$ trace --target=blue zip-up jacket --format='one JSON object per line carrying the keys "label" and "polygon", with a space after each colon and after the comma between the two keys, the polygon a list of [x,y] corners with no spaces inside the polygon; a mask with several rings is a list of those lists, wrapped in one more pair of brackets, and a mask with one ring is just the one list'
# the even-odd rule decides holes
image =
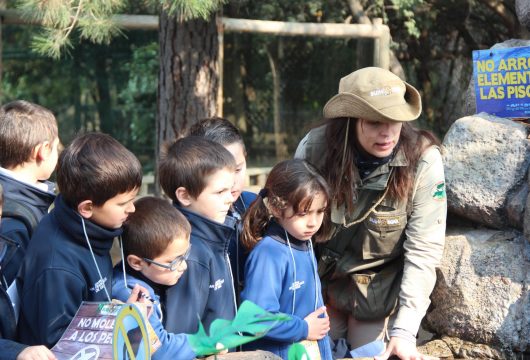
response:
{"label": "blue zip-up jacket", "polygon": [[186,334],[179,334],[171,333],[165,330],[163,323],[164,318],[161,301],[160,292],[165,292],[167,287],[154,283],[140,273],[127,266],[126,271],[127,285],[123,277],[122,263],[118,263],[114,268],[112,284],[112,297],[122,301],[126,303],[132,291],[126,285],[133,286],[138,283],[149,291],[149,295],[153,302],[154,311],[149,317],[149,321],[160,341],[161,345],[152,356],[152,360],[176,359],[183,360],[190,360],[195,359],[196,355],[190,345]]}
{"label": "blue zip-up jacket", "polygon": [[[56,185],[47,181],[43,182],[49,187],[47,192],[35,186],[15,179],[8,174],[5,170],[0,168],[0,182],[2,185],[4,193],[4,202],[12,200],[23,204],[34,214],[36,219],[40,220],[48,211],[55,198],[54,190]],[[26,226],[20,219],[3,217],[0,229],[1,234],[16,242],[19,247],[9,262],[7,267],[2,270],[5,280],[8,285],[14,281],[17,273],[22,263],[30,239],[30,235]]]}
{"label": "blue zip-up jacket", "polygon": [[83,232],[81,216],[73,209],[69,207],[59,194],[55,201],[53,210],[41,220],[36,229],[17,278],[17,286],[21,301],[20,316],[18,324],[19,340],[25,344],[34,345],[41,344],[51,347],[58,341],[77,311],[83,301],[108,301],[105,289],[111,295],[112,264],[109,252],[114,237],[121,235],[122,229],[110,229],[104,228],[88,220],[84,220],[86,232],[102,277],[101,280]]}
{"label": "blue zip-up jacket", "polygon": [[234,232],[230,240],[229,249],[229,255],[236,292],[236,296],[238,300],[238,304],[240,303],[239,299],[241,290],[243,289],[244,283],[244,268],[246,260],[248,256],[248,251],[243,246],[240,241],[240,235],[242,231],[242,218],[252,202],[256,199],[257,195],[251,192],[243,191],[236,201],[232,205],[229,215],[237,220],[237,231]]}
{"label": "blue zip-up jacket", "polygon": [[236,221],[228,215],[224,224],[217,223],[177,205],[175,205],[191,223],[191,249],[187,264],[187,271],[183,274],[178,283],[168,289],[166,303],[166,313],[167,317],[165,327],[167,331],[174,333],[184,333],[193,334],[197,332],[200,320],[208,332],[211,323],[217,318],[232,319],[235,315],[235,306],[234,289],[228,254],[228,245],[236,226]]}
{"label": "blue zip-up jacket", "polygon": [[[262,349],[276,354],[287,360],[288,350],[292,344],[306,339],[308,335],[308,325],[304,318],[323,305],[320,281],[316,272],[316,262],[314,254],[308,246],[308,241],[302,241],[288,235],[292,250],[292,255],[287,242],[285,230],[275,222],[271,222],[263,238],[251,252],[247,260],[245,270],[245,287],[242,293],[242,300],[249,300],[272,313],[284,313],[291,316],[291,320],[279,324],[272,328],[264,337],[244,346],[245,350]],[[333,359],[328,336],[318,341],[321,356],[323,360]],[[296,268],[296,278],[293,276]]]}

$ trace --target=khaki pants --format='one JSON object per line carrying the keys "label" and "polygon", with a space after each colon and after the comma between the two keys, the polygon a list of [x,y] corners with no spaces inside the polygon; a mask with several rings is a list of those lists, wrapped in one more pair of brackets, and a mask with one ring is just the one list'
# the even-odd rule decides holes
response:
{"label": "khaki pants", "polygon": [[355,319],[349,314],[336,309],[328,304],[326,306],[328,315],[330,319],[331,327],[329,335],[334,340],[341,338],[345,338],[352,350],[378,339],[384,340],[385,344],[389,342],[388,329],[391,329],[396,316],[395,314],[384,319],[373,321],[360,321]]}

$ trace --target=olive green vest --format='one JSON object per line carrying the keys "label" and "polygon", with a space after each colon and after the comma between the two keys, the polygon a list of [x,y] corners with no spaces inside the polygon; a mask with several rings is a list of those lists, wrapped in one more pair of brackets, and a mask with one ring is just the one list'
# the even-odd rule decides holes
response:
{"label": "olive green vest", "polygon": [[[332,218],[335,228],[331,239],[326,243],[321,245],[319,251],[319,273],[328,303],[337,309],[349,312],[358,320],[372,320],[381,319],[391,314],[397,306],[403,267],[403,244],[407,219],[411,211],[410,200],[393,201],[387,197],[385,192],[393,168],[400,166],[407,166],[408,162],[403,153],[399,151],[389,163],[380,166],[360,183],[354,211],[349,215],[343,209],[332,208]],[[312,131],[305,146],[306,159],[320,169],[325,161],[326,151],[323,134],[325,126]]]}

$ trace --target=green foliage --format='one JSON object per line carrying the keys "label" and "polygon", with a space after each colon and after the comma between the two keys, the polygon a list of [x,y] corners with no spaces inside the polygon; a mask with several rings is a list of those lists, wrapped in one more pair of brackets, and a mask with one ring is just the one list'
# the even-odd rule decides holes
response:
{"label": "green foliage", "polygon": [[157,42],[154,41],[149,44],[137,47],[133,45],[131,58],[122,67],[124,72],[128,74],[128,81],[120,92],[118,96],[120,102],[121,116],[124,119],[128,119],[130,126],[130,144],[135,146],[136,152],[143,164],[147,164],[145,170],[149,172],[153,170],[152,158],[154,153],[155,145],[156,113],[159,60],[159,47]]}
{"label": "green foliage", "polygon": [[108,45],[113,37],[114,37],[121,33],[120,29],[117,26],[110,17],[100,17],[95,19],[83,18],[79,18],[78,24],[80,32],[80,36],[82,39],[86,39],[94,43],[99,44],[104,44]]}
{"label": "green foliage", "polygon": [[[113,15],[117,14],[130,3],[136,3],[133,0],[18,0],[17,9],[21,10],[24,16],[33,21],[42,24],[44,28],[40,34],[36,34],[31,48],[38,53],[57,59],[61,56],[62,51],[70,49],[74,46],[71,39],[73,34],[77,34],[80,40],[86,39],[96,44],[109,44],[112,38],[122,33],[113,19]],[[147,8],[160,7],[172,15],[178,16],[183,20],[198,18],[208,19],[210,15],[221,7],[225,0],[145,0]]]}
{"label": "green foliage", "polygon": [[217,11],[226,0],[159,0],[161,7],[171,15],[175,15],[179,16],[184,20],[189,20],[197,18],[201,18],[207,20],[213,12]]}
{"label": "green foliage", "polygon": [[70,50],[70,54],[54,61],[29,50],[33,34],[32,27],[17,25],[3,25],[3,60],[2,103],[17,99],[24,99],[42,105],[53,111],[59,123],[60,138],[65,145],[79,132],[88,131],[103,131],[113,136],[135,153],[142,163],[145,173],[153,172],[156,134],[156,105],[158,70],[158,39],[156,31],[129,31],[126,37],[116,37],[109,46],[96,45],[88,41],[82,41]]}
{"label": "green foliage", "polygon": [[123,0],[79,0],[75,1],[57,0],[20,0],[17,6],[25,16],[34,21],[39,22],[45,27],[41,34],[35,36],[32,48],[39,53],[57,59],[61,56],[61,50],[72,46],[70,37],[77,28],[81,39],[87,39],[96,43],[108,44],[113,36],[119,33],[117,26],[112,20],[112,15],[119,11],[123,6]]}
{"label": "green foliage", "polygon": [[197,333],[192,335],[188,335],[188,339],[192,348],[197,355],[204,355],[216,353],[222,350],[233,348],[257,339],[263,336],[274,326],[279,322],[290,320],[289,316],[281,313],[275,314],[266,311],[255,304],[247,300],[241,304],[235,317],[232,321],[223,319],[218,319],[214,320],[210,327],[210,336],[207,335],[203,326],[199,323],[199,329]]}

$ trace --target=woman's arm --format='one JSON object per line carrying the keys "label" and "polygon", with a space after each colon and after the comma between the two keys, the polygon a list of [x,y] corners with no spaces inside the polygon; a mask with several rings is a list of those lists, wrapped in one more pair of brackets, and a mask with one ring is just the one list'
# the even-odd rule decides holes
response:
{"label": "woman's arm", "polygon": [[390,336],[408,337],[404,334],[410,333],[409,341],[415,338],[422,320],[430,303],[429,297],[434,287],[436,279],[435,267],[439,265],[443,252],[445,237],[447,207],[444,172],[441,154],[437,147],[430,147],[424,153],[418,166],[412,199],[413,203],[413,209],[406,228],[406,238],[404,243],[405,257],[404,272],[399,297],[400,305],[394,325],[395,331],[391,331]]}

